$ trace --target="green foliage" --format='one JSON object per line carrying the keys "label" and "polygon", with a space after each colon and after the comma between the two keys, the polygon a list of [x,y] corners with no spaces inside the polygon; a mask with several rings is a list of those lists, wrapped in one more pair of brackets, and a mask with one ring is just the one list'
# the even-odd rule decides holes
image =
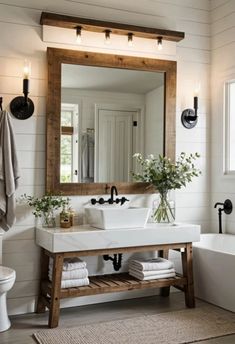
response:
{"label": "green foliage", "polygon": [[32,196],[28,196],[25,194],[21,196],[21,200],[26,202],[29,206],[34,208],[33,215],[34,213],[35,217],[40,217],[54,210],[68,206],[69,202],[69,198],[65,198],[61,196],[47,195],[46,195],[41,198],[34,197]]}
{"label": "green foliage", "polygon": [[153,155],[149,155],[147,159],[144,159],[140,153],[136,153],[134,156],[142,168],[142,174],[138,173],[139,174],[132,173],[133,177],[138,181],[147,182],[151,184],[158,190],[160,194],[164,194],[168,191],[174,189],[180,189],[181,187],[185,187],[187,183],[191,182],[194,177],[198,177],[201,173],[201,171],[195,167],[194,163],[196,159],[200,157],[198,153],[187,155],[183,151],[175,162],[173,162],[168,158],[160,155],[156,159]]}

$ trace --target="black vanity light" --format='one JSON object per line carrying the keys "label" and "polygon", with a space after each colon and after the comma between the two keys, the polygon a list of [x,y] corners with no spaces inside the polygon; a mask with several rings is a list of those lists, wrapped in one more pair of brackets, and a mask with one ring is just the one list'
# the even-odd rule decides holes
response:
{"label": "black vanity light", "polygon": [[158,50],[162,50],[163,49],[163,45],[162,44],[163,40],[161,36],[157,37],[157,46]]}
{"label": "black vanity light", "polygon": [[111,39],[110,34],[111,36],[111,30],[107,29],[104,31],[105,35],[105,44],[108,45],[111,43]]}
{"label": "black vanity light", "polygon": [[200,85],[198,85],[198,87],[195,91],[195,93],[193,101],[193,109],[189,108],[184,110],[183,111],[181,115],[181,121],[184,127],[188,129],[190,129],[196,126],[198,119],[198,94],[200,89]]}
{"label": "black vanity light", "polygon": [[81,26],[77,26],[76,29],[76,40],[77,44],[81,44],[82,40],[82,27]]}
{"label": "black vanity light", "polygon": [[133,38],[134,34],[133,33],[129,33],[127,34],[128,40],[128,45],[129,47],[133,47]]}
{"label": "black vanity light", "polygon": [[20,120],[26,119],[32,116],[34,111],[34,105],[32,101],[28,96],[29,92],[29,80],[31,69],[30,62],[26,61],[25,60],[23,71],[23,92],[24,96],[20,96],[16,97],[11,101],[10,106],[10,110],[13,116]]}

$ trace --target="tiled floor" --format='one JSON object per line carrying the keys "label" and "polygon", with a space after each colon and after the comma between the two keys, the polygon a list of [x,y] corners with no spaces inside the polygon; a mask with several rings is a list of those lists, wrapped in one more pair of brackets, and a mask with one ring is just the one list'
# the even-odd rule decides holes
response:
{"label": "tiled floor", "polygon": [[[144,298],[138,299],[126,300],[101,304],[70,308],[71,309],[62,309],[60,319],[60,327],[74,327],[83,324],[93,323],[103,321],[108,321],[118,319],[122,319],[144,315],[148,315],[182,309],[185,307],[183,293],[172,293],[169,298],[165,298],[158,296]],[[12,325],[11,329],[0,334],[0,344],[35,344],[32,334],[41,329],[47,328],[48,313],[43,314],[31,314],[11,317]],[[235,344],[235,335],[231,335],[210,340],[202,341],[199,344]],[[197,300],[197,307],[202,307],[207,303]]]}

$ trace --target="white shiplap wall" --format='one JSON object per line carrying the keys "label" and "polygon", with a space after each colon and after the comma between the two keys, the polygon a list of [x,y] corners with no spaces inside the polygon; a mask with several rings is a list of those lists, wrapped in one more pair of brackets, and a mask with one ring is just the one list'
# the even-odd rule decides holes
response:
{"label": "white shiplap wall", "polygon": [[[177,122],[176,145],[178,153],[182,151],[192,152],[197,151],[201,153],[200,166],[204,174],[187,188],[176,193],[177,213],[177,220],[201,224],[204,231],[210,231],[209,193],[210,188],[208,159],[210,138],[208,125],[210,97],[209,89],[210,73],[210,0],[170,0],[166,1],[146,0],[139,2],[132,0],[127,1],[103,0],[70,1],[60,0],[56,1],[44,0],[35,3],[30,0],[3,0],[0,5],[0,95],[4,97],[4,108],[8,105],[12,98],[21,93],[22,87],[21,73],[23,59],[28,58],[32,61],[31,97],[35,104],[35,113],[33,117],[26,121],[13,120],[17,143],[18,153],[22,171],[22,176],[18,195],[24,193],[38,195],[44,194],[45,152],[45,99],[47,91],[46,68],[46,52],[47,46],[70,48],[76,48],[65,44],[51,43],[43,43],[39,18],[42,10],[91,18],[123,22],[139,25],[185,31],[187,37],[177,45],[165,50],[160,58],[176,59],[178,63],[177,92],[177,108],[176,112]],[[14,287],[9,293],[9,309],[11,314],[33,311],[34,301],[36,297],[38,288],[39,251],[34,242],[34,219],[29,210],[22,206],[17,206],[17,223],[9,232],[4,235],[3,250],[3,264],[17,270],[17,280]],[[180,122],[181,109],[192,106],[194,86],[199,79],[201,83],[201,90],[199,116],[199,122],[196,128],[190,131],[183,128]],[[88,201],[88,197],[73,197],[73,206],[82,213],[82,206]],[[130,198],[140,204],[151,204],[150,198],[135,195]],[[127,294],[102,296],[99,300],[112,300],[116,298],[131,297]],[[100,262],[94,260],[89,263],[93,272],[100,269]],[[101,45],[94,47],[81,47],[87,49],[108,52],[106,47]],[[99,302],[97,297],[88,297],[78,302],[82,303]],[[117,53],[141,55],[141,51],[124,52],[113,48],[111,49]],[[65,305],[69,305],[74,301],[69,300]],[[131,292],[131,296],[140,294]],[[100,270],[107,272],[107,267]],[[153,52],[147,56],[154,56]]]}
{"label": "white shiplap wall", "polygon": [[[218,201],[223,202],[226,198],[230,198],[235,205],[235,177],[227,175],[228,176],[223,175],[223,90],[225,81],[231,79],[235,79],[235,63],[234,59],[235,53],[235,29],[234,25],[235,17],[235,2],[232,0],[228,1],[224,0],[212,1],[212,10],[211,14],[212,24],[211,23],[212,31],[212,74],[211,83],[212,87],[211,102],[212,133],[211,169],[212,173],[211,189],[212,193],[212,227],[213,231],[218,232],[218,216],[217,211],[213,209],[213,205]],[[228,216],[224,216],[224,230],[235,235],[235,212]]]}

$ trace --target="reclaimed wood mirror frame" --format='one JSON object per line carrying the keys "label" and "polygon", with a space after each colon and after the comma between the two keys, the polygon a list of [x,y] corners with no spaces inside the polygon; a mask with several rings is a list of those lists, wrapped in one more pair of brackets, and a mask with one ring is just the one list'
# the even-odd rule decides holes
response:
{"label": "reclaimed wood mirror frame", "polygon": [[126,56],[62,49],[52,48],[47,48],[48,64],[48,88],[46,128],[47,126],[46,142],[46,192],[57,194],[72,195],[96,195],[109,193],[112,185],[115,184],[120,194],[136,194],[153,193],[153,189],[147,188],[147,184],[138,182],[132,183],[125,182],[101,183],[60,183],[60,161],[61,107],[61,69],[62,64],[76,64],[90,66],[110,67],[115,68],[137,70],[163,72],[165,81],[164,86],[165,90],[164,95],[164,135],[163,154],[173,160],[175,159],[175,124],[176,102],[176,61],[162,60],[142,57]]}

